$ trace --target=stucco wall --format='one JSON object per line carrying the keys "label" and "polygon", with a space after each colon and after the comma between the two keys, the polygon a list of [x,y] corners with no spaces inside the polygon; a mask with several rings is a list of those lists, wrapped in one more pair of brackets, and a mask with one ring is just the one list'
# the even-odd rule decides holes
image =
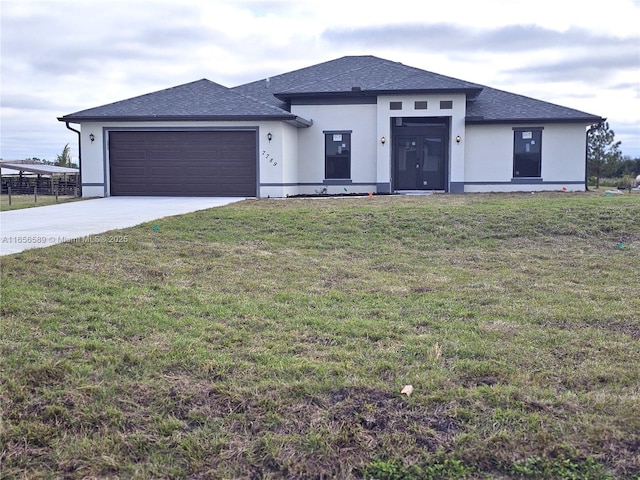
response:
{"label": "stucco wall", "polygon": [[[451,94],[447,95],[391,95],[378,97],[377,112],[377,137],[378,141],[377,178],[379,183],[391,182],[392,165],[391,118],[398,117],[450,117],[450,129],[449,148],[450,156],[447,176],[450,182],[461,182],[464,176],[464,158],[465,142],[455,142],[458,135],[464,140],[465,133],[466,95],[462,94]],[[452,101],[452,109],[440,109],[440,101]],[[402,110],[390,110],[390,102],[402,102]],[[416,101],[427,101],[427,109],[415,109]],[[384,146],[380,144],[380,140],[383,136],[387,140]]]}
{"label": "stucco wall", "polygon": [[[297,184],[298,180],[298,129],[287,124],[275,122],[260,129],[260,161],[258,174],[260,179],[259,197],[284,197],[297,194],[298,190]],[[272,139],[270,143],[267,137],[268,133],[272,133]]]}
{"label": "stucco wall", "polygon": [[[451,95],[391,95],[378,97],[377,104],[361,105],[292,105],[292,113],[314,121],[312,128],[299,130],[298,156],[300,193],[314,193],[325,187],[328,193],[344,193],[345,188],[350,192],[360,192],[375,191],[391,183],[392,155],[391,119],[395,117],[450,117],[451,132],[449,140],[450,161],[448,167],[448,177],[450,181],[462,181],[464,176],[464,143],[455,141],[456,135],[465,136],[465,125],[466,103],[464,94]],[[338,186],[324,185],[324,131],[352,130],[351,184]],[[453,102],[453,109],[440,109],[441,100],[449,100]],[[389,103],[393,102],[402,102],[402,110],[390,110]],[[427,101],[427,109],[415,109],[415,101]],[[380,142],[384,136],[385,143]]]}
{"label": "stucco wall", "polygon": [[[84,122],[80,125],[82,156],[81,162],[82,176],[82,193],[84,197],[109,196],[108,137],[108,131],[116,129],[177,129],[230,127],[258,129],[258,177],[260,183],[283,183],[285,164],[291,165],[295,168],[297,150],[291,148],[296,129],[279,121],[261,122],[241,122],[107,122],[103,123],[91,122]],[[258,195],[268,196],[268,191],[262,192],[259,188]],[[267,139],[267,135],[270,131],[273,137],[271,143]],[[94,134],[94,142],[90,140],[90,134]]]}
{"label": "stucco wall", "polygon": [[468,125],[466,129],[464,173],[465,192],[561,190],[564,186],[566,190],[584,190],[585,166],[585,125],[575,124],[532,124],[530,125],[517,125],[517,128],[542,127],[541,176],[539,180],[523,183],[513,181],[513,161],[514,125]]}
{"label": "stucco wall", "polygon": [[[376,182],[376,105],[294,105],[291,112],[314,122],[310,128],[298,129],[298,173],[299,193],[314,193],[325,188],[330,193],[361,192],[371,191]],[[339,185],[325,185],[325,131],[351,131],[351,175],[350,182],[343,182]]]}
{"label": "stucco wall", "polygon": [[[417,95],[413,96],[380,96],[377,104],[326,106],[295,106],[291,109],[301,117],[313,120],[312,127],[299,129],[279,121],[261,122],[150,122],[105,123],[87,122],[81,124],[83,196],[89,197],[109,195],[108,145],[107,136],[109,129],[128,128],[162,129],[233,127],[258,128],[258,197],[281,197],[289,195],[314,193],[326,188],[327,193],[344,193],[369,192],[391,182],[392,164],[391,118],[403,116],[451,117],[449,179],[450,185],[463,185],[466,192],[499,191],[576,190],[584,190],[585,140],[586,125],[574,124],[535,124],[530,127],[544,127],[542,135],[542,180],[528,184],[513,183],[513,125],[464,125],[465,104],[463,95]],[[325,182],[324,131],[352,130],[351,182]],[[414,101],[428,101],[428,110],[414,110]],[[453,109],[440,110],[440,100],[453,100]],[[389,110],[389,101],[402,101],[403,110]],[[273,135],[270,143],[267,138],[268,133]],[[94,134],[94,142],[90,141],[90,134]],[[458,134],[462,142],[455,142]],[[384,145],[380,140],[383,136],[386,140]]]}

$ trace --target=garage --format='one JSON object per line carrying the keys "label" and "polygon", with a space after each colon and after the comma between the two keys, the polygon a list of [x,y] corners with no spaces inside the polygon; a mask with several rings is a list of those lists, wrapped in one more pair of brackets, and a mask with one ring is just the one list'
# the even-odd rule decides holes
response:
{"label": "garage", "polygon": [[109,131],[109,166],[111,195],[144,196],[233,196],[256,197],[257,143],[255,130],[218,130],[214,131]]}

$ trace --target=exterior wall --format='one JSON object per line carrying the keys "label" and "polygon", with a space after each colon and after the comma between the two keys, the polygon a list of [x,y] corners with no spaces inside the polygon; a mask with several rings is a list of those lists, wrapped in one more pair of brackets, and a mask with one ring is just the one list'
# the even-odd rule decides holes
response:
{"label": "exterior wall", "polygon": [[[464,181],[465,142],[456,143],[456,136],[465,137],[466,96],[462,94],[442,95],[391,95],[378,97],[377,114],[377,137],[378,141],[377,176],[379,184],[390,184],[393,188],[392,175],[392,156],[393,142],[391,136],[391,119],[395,117],[449,117],[450,121],[448,179],[449,184]],[[440,109],[440,101],[453,101],[452,109]],[[415,109],[415,101],[427,101],[427,109]],[[402,110],[390,110],[390,104],[392,102],[402,102]],[[383,146],[379,141],[383,136],[387,140]],[[451,186],[446,190],[451,191]]]}
{"label": "exterior wall", "polygon": [[[296,151],[290,147],[295,138],[295,128],[278,121],[259,122],[107,122],[103,123],[93,122],[82,122],[81,127],[81,139],[82,157],[81,161],[82,177],[82,196],[87,197],[100,197],[109,196],[108,135],[109,130],[122,129],[144,129],[148,130],[165,129],[181,129],[232,128],[258,128],[258,154],[257,163],[258,183],[274,183],[281,185],[285,176],[285,169],[296,166]],[[269,188],[264,189],[258,184],[258,196],[269,196]],[[274,196],[284,196],[281,186]],[[270,131],[272,135],[272,142],[268,142],[267,135]],[[94,134],[94,142],[90,140],[90,134]]]}
{"label": "exterior wall", "polygon": [[[542,176],[527,183],[520,179],[513,180],[513,125],[465,125],[465,95],[408,95],[404,96],[380,96],[377,104],[355,105],[293,105],[292,112],[313,121],[312,127],[299,129],[279,121],[257,122],[122,122],[105,123],[86,122],[81,125],[82,161],[82,194],[86,197],[109,196],[108,133],[110,129],[150,129],[256,128],[258,133],[257,171],[258,175],[257,196],[262,197],[285,197],[291,195],[325,192],[330,194],[380,192],[388,192],[393,185],[391,119],[395,117],[450,117],[448,192],[477,192],[567,190],[583,191],[585,174],[585,124],[536,124],[529,127],[542,127]],[[347,181],[325,180],[324,130],[330,131],[343,130],[351,131],[351,179]],[[440,100],[453,100],[453,109],[440,110]],[[403,110],[389,110],[389,101],[402,101]],[[427,110],[414,110],[414,101],[428,101]],[[455,140],[458,134],[461,138],[460,144]],[[268,142],[267,133],[273,136]],[[92,133],[95,141],[89,140]]]}
{"label": "exterior wall", "polygon": [[[258,172],[259,182],[259,197],[284,197],[298,194],[297,180],[298,176],[298,129],[287,124],[274,122],[269,128],[260,128],[260,168]],[[272,139],[269,143],[267,133],[272,133]]]}
{"label": "exterior wall", "polygon": [[[464,94],[451,95],[386,95],[377,97],[377,104],[357,105],[292,105],[292,113],[314,121],[311,128],[299,130],[298,157],[299,166],[298,185],[300,194],[311,194],[323,191],[330,194],[344,193],[387,192],[392,188],[392,156],[391,119],[395,117],[450,117],[450,126],[448,176],[449,182],[462,182],[464,178],[464,142],[458,144],[455,140],[456,136],[465,137],[466,98]],[[324,172],[325,160],[324,132],[338,130],[352,131],[351,182],[326,181]],[[389,105],[391,101],[402,102],[403,108],[399,110],[390,110]],[[428,108],[418,110],[414,108],[416,101],[427,101]],[[440,109],[441,100],[453,102],[453,109]],[[385,137],[385,144],[380,140]]]}
{"label": "exterior wall", "polygon": [[[309,128],[298,130],[298,175],[297,186],[299,194],[312,194],[324,191],[329,194],[348,193],[363,193],[375,191],[376,179],[376,106],[372,104],[364,105],[292,105],[292,113],[313,121],[313,125]],[[347,181],[325,179],[325,131],[341,131],[351,131],[351,179]]]}
{"label": "exterior wall", "polygon": [[[501,124],[497,125],[467,125],[466,137],[463,141],[466,145],[466,156],[464,164],[464,192],[501,192],[559,190],[563,188],[569,191],[583,191],[585,187],[585,163],[586,143],[585,136],[586,126],[582,124],[538,124],[522,125]],[[542,127],[541,178],[527,181],[513,178],[513,126],[518,128],[535,127]]]}
{"label": "exterior wall", "polygon": [[[82,184],[81,188],[83,197],[101,197],[106,196],[105,191],[105,166],[103,160],[103,146],[104,142],[102,129],[101,125],[94,123],[84,123],[81,127],[81,132],[80,136],[82,157],[80,165],[82,178]],[[92,143],[89,137],[92,133],[95,137]]]}

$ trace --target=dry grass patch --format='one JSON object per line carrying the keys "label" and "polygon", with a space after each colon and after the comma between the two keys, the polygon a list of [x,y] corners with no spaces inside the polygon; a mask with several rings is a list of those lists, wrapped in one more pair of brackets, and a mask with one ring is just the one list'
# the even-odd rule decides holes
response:
{"label": "dry grass patch", "polygon": [[[252,200],[127,229],[128,244],[64,244],[1,258],[2,278],[1,324],[2,466],[6,477],[267,478],[634,478],[640,474],[638,388],[640,381],[640,348],[638,343],[640,195],[607,198],[597,194],[538,194],[278,200]],[[399,393],[407,383],[415,388],[410,398]]]}

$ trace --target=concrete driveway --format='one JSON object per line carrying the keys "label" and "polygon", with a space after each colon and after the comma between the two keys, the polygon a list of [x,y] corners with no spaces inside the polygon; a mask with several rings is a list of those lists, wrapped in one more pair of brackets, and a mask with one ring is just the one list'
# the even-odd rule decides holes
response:
{"label": "concrete driveway", "polygon": [[[124,197],[118,196],[66,203],[55,205],[0,212],[0,255],[18,253],[28,249],[45,247],[77,238],[81,239],[87,237],[87,241],[109,241],[107,236],[93,236],[112,230],[125,228],[169,216],[177,215],[230,204],[245,199],[241,198],[195,197]],[[113,241],[119,240],[114,237]]]}

